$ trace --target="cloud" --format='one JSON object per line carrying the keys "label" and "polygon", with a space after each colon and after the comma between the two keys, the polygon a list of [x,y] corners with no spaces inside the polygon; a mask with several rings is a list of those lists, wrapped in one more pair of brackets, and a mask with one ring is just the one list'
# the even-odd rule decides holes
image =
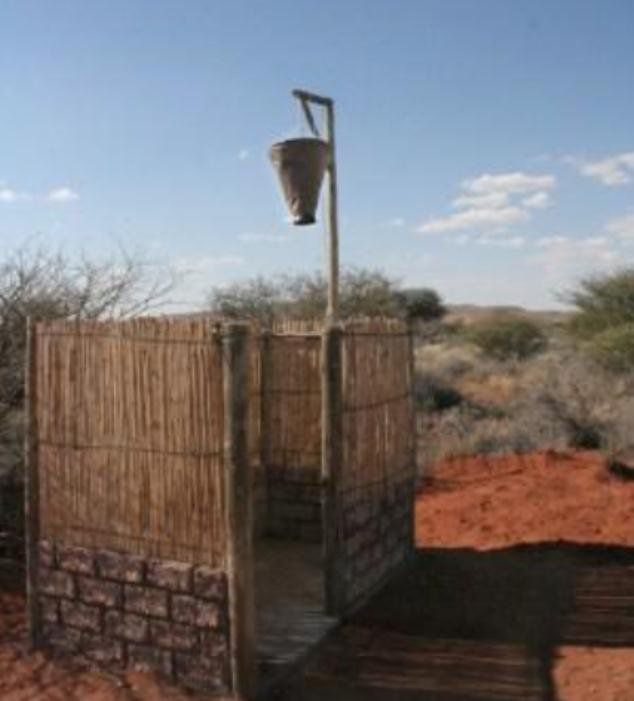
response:
{"label": "cloud", "polygon": [[599,269],[609,269],[615,266],[621,258],[620,253],[614,249],[609,239],[605,237],[589,237],[582,239],[578,239],[565,236],[551,236],[537,240],[537,246],[541,249],[539,253],[533,256],[530,260],[535,263],[547,274],[561,276],[572,276]]}
{"label": "cloud", "polygon": [[79,194],[75,191],[68,187],[60,187],[49,191],[45,197],[46,201],[54,203],[66,203],[80,200]]}
{"label": "cloud", "polygon": [[550,206],[551,202],[550,194],[545,191],[539,191],[522,199],[522,205],[527,208],[532,209],[542,209]]}
{"label": "cloud", "polygon": [[604,159],[593,161],[586,161],[573,157],[567,157],[565,161],[575,166],[582,175],[593,178],[597,180],[604,185],[610,187],[617,187],[631,183],[634,176],[634,151],[621,153]]}
{"label": "cloud", "polygon": [[485,236],[477,239],[476,241],[479,245],[501,247],[499,248],[518,249],[523,248],[526,243],[526,238],[519,236],[508,238],[490,238]]}
{"label": "cloud", "polygon": [[243,242],[248,243],[282,243],[290,241],[291,237],[287,235],[264,234],[247,232],[238,235],[238,239]]}
{"label": "cloud", "polygon": [[611,219],[606,225],[605,230],[608,234],[615,236],[622,240],[634,240],[634,212],[622,216]]}
{"label": "cloud", "polygon": [[250,155],[250,151],[248,149],[244,148],[238,152],[238,159],[243,161],[244,160],[248,159]]}
{"label": "cloud", "polygon": [[14,203],[20,201],[30,200],[31,196],[25,192],[20,192],[6,186],[2,186],[0,189],[0,203]]}
{"label": "cloud", "polygon": [[569,241],[569,237],[565,236],[549,236],[539,238],[536,242],[536,246],[540,248],[545,248],[565,243]]}
{"label": "cloud", "polygon": [[513,194],[521,194],[544,190],[552,190],[556,185],[556,178],[551,175],[532,175],[519,172],[512,172],[495,175],[485,174],[463,182],[463,188],[468,192],[476,194],[500,193]]}
{"label": "cloud", "polygon": [[471,179],[464,180],[461,184],[461,191],[452,203],[454,212],[444,217],[430,218],[417,229],[418,233],[431,234],[471,230],[489,235],[504,231],[506,227],[530,220],[531,210],[546,208],[550,203],[550,191],[556,187],[556,178],[549,174],[533,175],[520,172],[509,173],[493,174],[486,173]]}
{"label": "cloud", "polygon": [[508,193],[502,192],[491,192],[489,193],[472,195],[474,194],[462,195],[453,200],[452,205],[456,208],[479,209],[487,209],[507,206],[509,198]]}
{"label": "cloud", "polygon": [[203,275],[213,270],[220,268],[239,266],[243,265],[247,261],[241,256],[227,255],[221,256],[203,256],[199,258],[180,258],[175,261],[174,266],[177,272],[194,275]]}
{"label": "cloud", "polygon": [[443,218],[430,219],[418,228],[418,232],[423,233],[440,233],[470,229],[482,230],[487,228],[499,230],[506,226],[527,220],[529,218],[527,212],[517,207],[506,207],[486,209],[474,208],[452,214]]}
{"label": "cloud", "polygon": [[404,226],[405,225],[405,221],[403,218],[399,217],[395,217],[386,223],[388,227],[393,228],[399,228]]}

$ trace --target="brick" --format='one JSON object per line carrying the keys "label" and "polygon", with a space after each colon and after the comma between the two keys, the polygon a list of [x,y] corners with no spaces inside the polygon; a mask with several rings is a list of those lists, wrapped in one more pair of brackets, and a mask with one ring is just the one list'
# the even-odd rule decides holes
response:
{"label": "brick", "polygon": [[168,679],[172,679],[173,675],[173,657],[172,652],[168,650],[164,650],[148,645],[128,644],[128,666],[133,669],[140,671],[147,672],[154,671],[158,672]]}
{"label": "brick", "polygon": [[46,623],[53,624],[59,623],[59,602],[56,598],[44,596],[39,596],[39,609],[41,620]]}
{"label": "brick", "polygon": [[72,601],[63,601],[60,603],[61,617],[64,624],[70,626],[83,630],[95,632],[100,632],[102,627],[101,616],[101,612],[99,608],[87,605],[80,602]]}
{"label": "brick", "polygon": [[116,582],[106,581],[94,578],[84,577],[78,577],[79,598],[86,603],[101,605],[107,607],[121,607],[122,603],[122,585]]}
{"label": "brick", "polygon": [[55,568],[55,547],[53,542],[45,540],[41,540],[38,545],[38,553],[39,567],[46,568]]}
{"label": "brick", "polygon": [[190,592],[192,587],[192,565],[185,563],[169,561],[152,560],[147,563],[146,579],[148,583],[158,587],[180,592]]}
{"label": "brick", "polygon": [[196,596],[206,599],[218,601],[226,601],[226,578],[223,572],[204,566],[202,566],[195,569],[193,578],[194,592]]}
{"label": "brick", "polygon": [[191,650],[197,647],[198,643],[198,638],[196,629],[190,626],[166,621],[152,621],[150,624],[150,634],[152,642],[160,647],[169,649],[187,651]]}
{"label": "brick", "polygon": [[109,611],[105,613],[105,623],[104,627],[106,634],[110,637],[138,643],[147,641],[149,633],[149,624],[148,620],[140,616],[133,614],[128,614],[118,611]]}
{"label": "brick", "polygon": [[74,598],[75,594],[75,582],[73,576],[66,572],[51,570],[47,570],[43,568],[39,570],[38,583],[38,587],[41,593],[57,597]]}
{"label": "brick", "polygon": [[58,652],[65,653],[73,653],[79,650],[81,642],[81,632],[71,628],[66,628],[62,626],[46,624],[42,629],[42,638],[43,642]]}
{"label": "brick", "polygon": [[144,570],[144,559],[137,556],[109,551],[101,551],[96,553],[96,559],[99,576],[104,578],[127,583],[138,583],[143,580]]}
{"label": "brick", "polygon": [[163,618],[167,617],[168,609],[168,595],[166,591],[149,587],[134,585],[125,585],[124,590],[124,609],[127,611],[144,615]]}
{"label": "brick", "polygon": [[172,614],[173,620],[178,622],[205,628],[219,628],[221,621],[221,616],[219,608],[215,602],[203,601],[194,597],[183,595],[174,595],[172,599]]}
{"label": "brick", "polygon": [[87,658],[97,663],[110,666],[115,665],[121,665],[124,658],[124,645],[119,641],[106,637],[83,634],[81,641],[81,651]]}
{"label": "brick", "polygon": [[57,550],[57,559],[59,568],[65,571],[89,575],[93,575],[95,570],[94,563],[94,554],[92,550],[80,547],[58,545]]}
{"label": "brick", "polygon": [[227,665],[218,659],[211,659],[200,656],[175,653],[175,674],[179,683],[194,690],[218,693],[226,693],[228,689],[228,683]]}

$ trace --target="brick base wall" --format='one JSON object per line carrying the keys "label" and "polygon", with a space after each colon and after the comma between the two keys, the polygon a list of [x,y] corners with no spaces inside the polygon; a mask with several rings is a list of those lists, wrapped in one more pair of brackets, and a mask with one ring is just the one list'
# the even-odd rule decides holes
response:
{"label": "brick base wall", "polygon": [[226,577],[223,572],[179,562],[151,559],[109,551],[65,546],[42,540],[39,544],[39,571],[37,591],[39,613],[38,642],[59,652],[82,654],[99,665],[113,669],[136,668],[156,671],[171,681],[189,688],[224,693],[229,692],[230,682],[228,643],[228,606]]}
{"label": "brick base wall", "polygon": [[267,495],[268,501],[267,532],[270,536],[313,543],[319,543],[322,539],[322,490],[319,469],[305,468],[284,469],[269,466],[267,472]]}
{"label": "brick base wall", "polygon": [[413,551],[412,531],[413,507],[413,481],[409,478],[389,485],[374,485],[343,495],[343,546],[345,561],[343,568],[346,604],[348,608],[361,601],[386,579],[392,570],[404,562]]}

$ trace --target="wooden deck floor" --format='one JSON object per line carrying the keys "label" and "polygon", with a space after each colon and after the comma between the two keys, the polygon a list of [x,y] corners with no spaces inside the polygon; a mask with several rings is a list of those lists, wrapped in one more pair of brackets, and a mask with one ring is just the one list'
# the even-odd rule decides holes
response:
{"label": "wooden deck floor", "polygon": [[322,546],[272,539],[263,539],[255,543],[255,585],[257,624],[257,644],[260,686],[265,687],[273,682],[306,656],[337,623],[337,619],[325,615],[322,556]]}

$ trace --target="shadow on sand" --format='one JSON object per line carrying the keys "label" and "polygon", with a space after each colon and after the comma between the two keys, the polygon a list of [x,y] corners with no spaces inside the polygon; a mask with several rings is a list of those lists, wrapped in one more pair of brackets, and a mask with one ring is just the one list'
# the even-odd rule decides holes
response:
{"label": "shadow on sand", "polygon": [[604,546],[588,546],[563,542],[520,546],[494,551],[477,551],[469,549],[420,549],[412,565],[345,623],[326,643],[306,670],[304,698],[367,699],[437,701],[555,701],[557,697],[553,678],[554,656],[557,645],[634,646],[634,549]]}

